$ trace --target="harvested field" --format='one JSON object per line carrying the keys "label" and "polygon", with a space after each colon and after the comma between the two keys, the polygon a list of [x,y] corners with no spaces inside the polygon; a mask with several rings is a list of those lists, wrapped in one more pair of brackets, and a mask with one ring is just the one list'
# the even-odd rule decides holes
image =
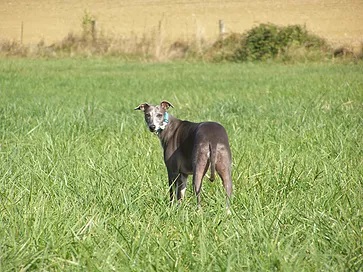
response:
{"label": "harvested field", "polygon": [[359,46],[363,39],[363,4],[362,0],[338,1],[331,0],[325,1],[315,1],[311,0],[297,1],[267,1],[263,0],[253,1],[226,1],[160,0],[146,0],[132,1],[120,0],[98,1],[92,0],[88,1],[82,0],[75,2],[70,0],[60,1],[48,1],[42,0],[36,1],[14,0],[12,1],[0,1],[0,39],[7,39],[20,40],[22,21],[24,26],[23,31],[23,43],[36,43],[42,40],[48,44],[61,40],[70,32],[78,32],[81,28],[81,20],[86,11],[95,16],[97,22],[98,30],[107,35],[127,36],[132,35],[142,36],[154,31],[159,31],[165,40],[215,39],[219,33],[218,22],[222,18],[227,32],[243,32],[260,23],[272,23],[280,25],[295,24],[307,25],[308,30],[325,38],[334,45],[344,45]]}

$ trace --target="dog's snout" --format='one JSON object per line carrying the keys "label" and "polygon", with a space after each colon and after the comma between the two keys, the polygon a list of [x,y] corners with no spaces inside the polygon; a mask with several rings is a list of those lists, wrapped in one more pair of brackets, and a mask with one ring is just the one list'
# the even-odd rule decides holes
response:
{"label": "dog's snout", "polygon": [[151,132],[155,131],[156,126],[154,125],[149,125],[149,128]]}

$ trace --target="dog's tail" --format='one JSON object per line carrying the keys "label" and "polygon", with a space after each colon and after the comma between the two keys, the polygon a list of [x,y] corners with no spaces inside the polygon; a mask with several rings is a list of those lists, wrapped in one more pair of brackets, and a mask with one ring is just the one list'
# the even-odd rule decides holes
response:
{"label": "dog's tail", "polygon": [[209,148],[210,154],[209,158],[210,162],[210,175],[209,179],[210,181],[214,181],[215,179],[215,171],[216,155],[216,146],[211,146],[213,145],[209,144]]}

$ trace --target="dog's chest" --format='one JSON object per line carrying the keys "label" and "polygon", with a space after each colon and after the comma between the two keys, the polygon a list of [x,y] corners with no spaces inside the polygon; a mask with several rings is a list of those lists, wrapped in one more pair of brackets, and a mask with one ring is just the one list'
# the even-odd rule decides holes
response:
{"label": "dog's chest", "polygon": [[167,146],[164,150],[164,159],[166,164],[168,168],[172,168],[173,170],[174,171],[186,174],[192,174],[193,170],[192,161],[193,163],[193,145],[179,144],[181,145],[175,144]]}

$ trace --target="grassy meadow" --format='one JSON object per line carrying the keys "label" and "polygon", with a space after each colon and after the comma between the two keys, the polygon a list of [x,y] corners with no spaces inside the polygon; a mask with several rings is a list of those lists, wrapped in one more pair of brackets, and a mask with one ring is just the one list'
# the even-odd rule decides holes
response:
{"label": "grassy meadow", "polygon": [[[358,271],[363,269],[363,64],[275,64],[142,63],[122,62],[115,59],[1,59],[0,67],[0,271]],[[147,131],[141,112],[132,110],[142,102],[158,103],[165,98],[176,107],[169,112],[178,118],[196,121],[213,120],[222,123],[228,131],[233,155],[233,172],[234,192],[231,217],[224,212],[224,194],[219,178],[213,184],[206,179],[203,184],[202,209],[197,212],[190,179],[185,202],[179,206],[169,206],[166,170],[163,164],[161,147],[156,136]]]}

